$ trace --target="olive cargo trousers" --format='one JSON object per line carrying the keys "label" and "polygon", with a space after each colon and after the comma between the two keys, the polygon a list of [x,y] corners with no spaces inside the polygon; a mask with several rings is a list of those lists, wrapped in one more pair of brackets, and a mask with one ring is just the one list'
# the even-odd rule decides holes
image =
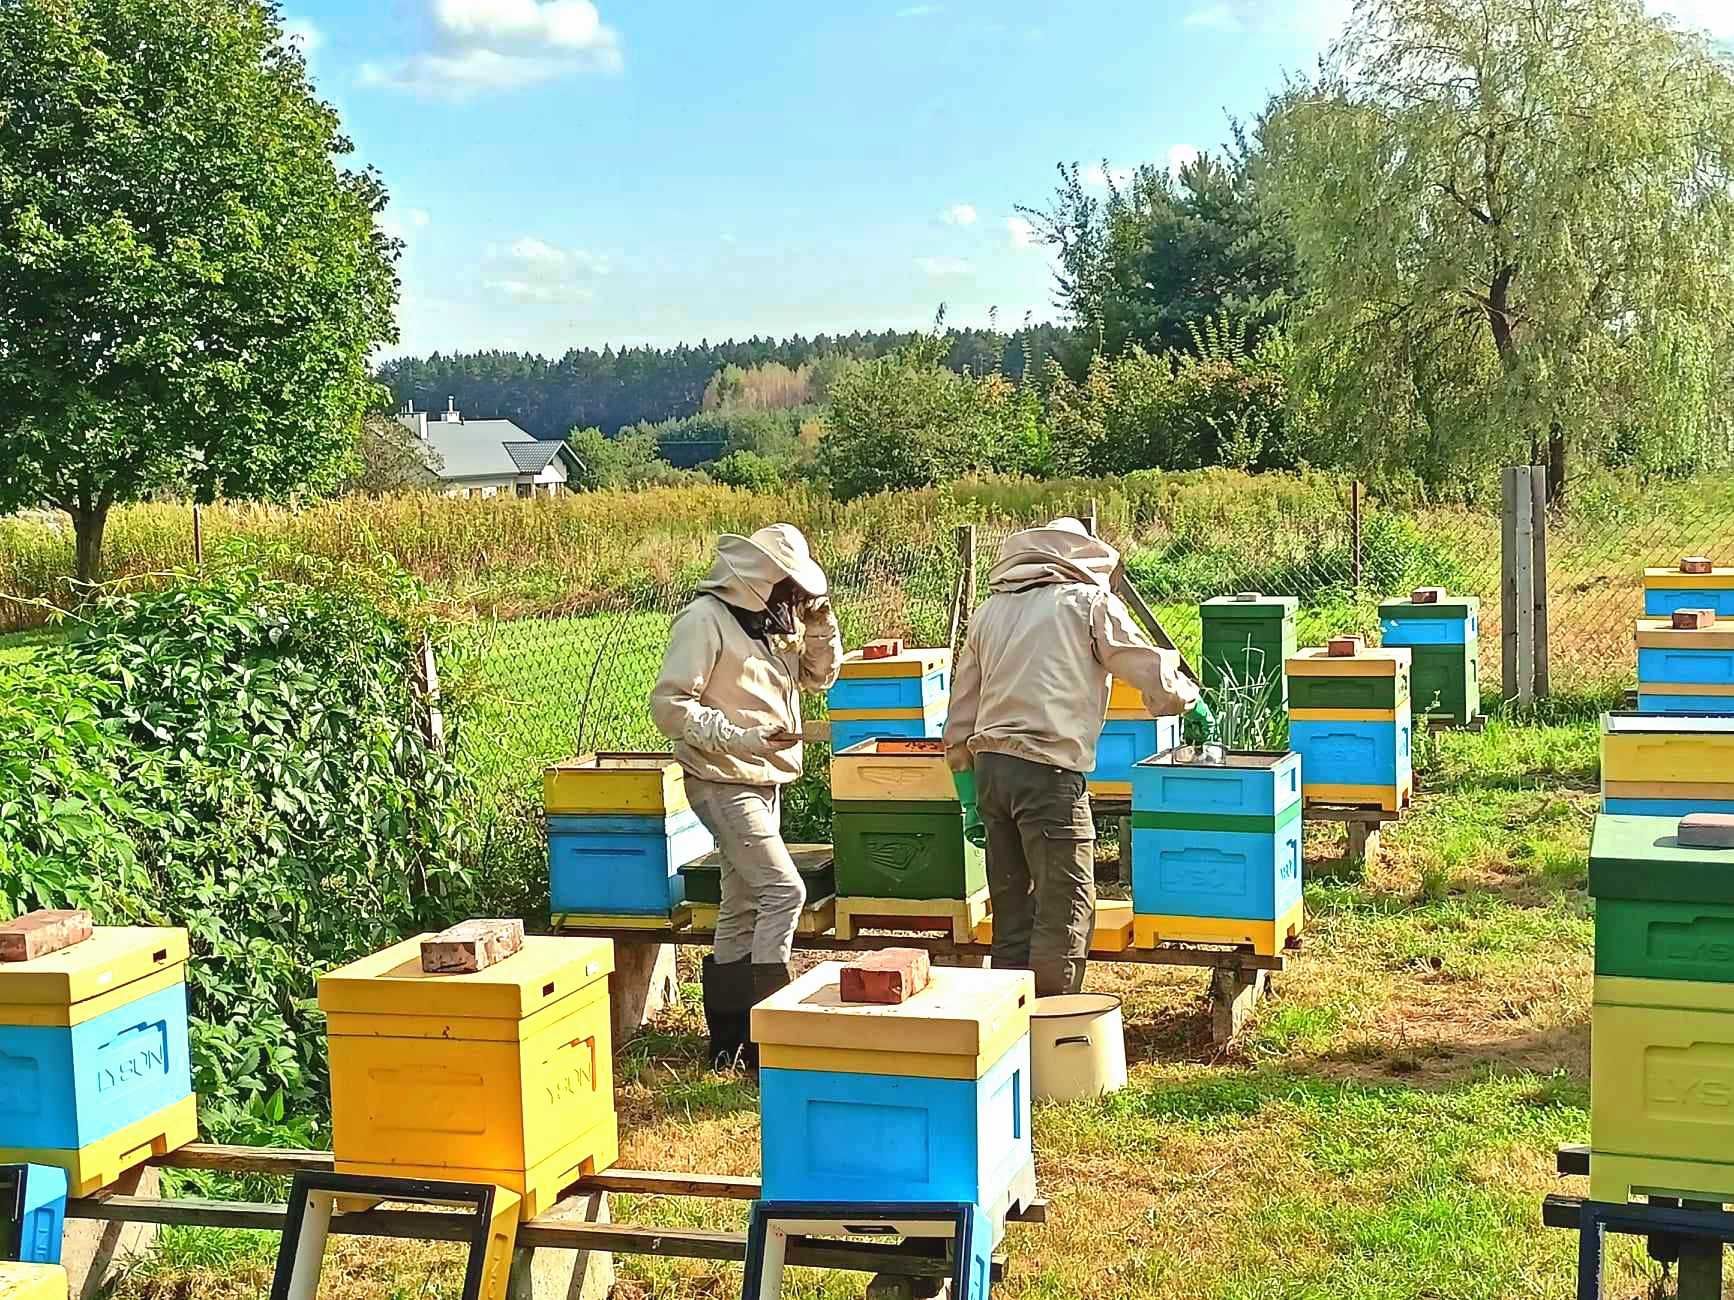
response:
{"label": "olive cargo trousers", "polygon": [[1083,774],[1000,753],[977,753],[974,762],[980,813],[986,832],[987,873],[993,909],[993,966],[1033,970],[1038,997],[1077,992],[1082,988],[1094,923],[1096,894],[1094,872],[1095,828]]}

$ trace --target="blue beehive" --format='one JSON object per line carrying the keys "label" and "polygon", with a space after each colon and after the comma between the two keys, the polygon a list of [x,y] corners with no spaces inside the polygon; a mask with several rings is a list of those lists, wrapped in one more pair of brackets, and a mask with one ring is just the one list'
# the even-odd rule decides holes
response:
{"label": "blue beehive", "polygon": [[1031,1123],[1029,1016],[1034,997],[1033,978],[1026,972],[934,967],[929,987],[898,1005],[844,1003],[839,986],[840,963],[824,963],[754,1008],[751,1027],[760,1052],[763,1196],[770,1201],[973,1203],[1000,1231],[1010,1208],[1031,1202],[1035,1191]]}
{"label": "blue beehive", "polygon": [[598,815],[551,815],[547,818],[550,862],[551,908],[553,912],[608,915],[665,915],[684,901],[684,884],[678,869],[715,851],[714,837],[690,808],[660,816]]}
{"label": "blue beehive", "polygon": [[68,1186],[66,1171],[60,1167],[30,1164],[0,1165],[0,1260],[29,1263],[56,1264],[61,1260],[64,1219]]}
{"label": "blue beehive", "polygon": [[179,929],[99,927],[89,939],[31,960],[0,965],[0,1162],[52,1165],[66,1171],[71,1195],[87,1195],[145,1160],[185,1144],[196,1136],[196,1106],[190,1083],[185,978],[187,934]]}
{"label": "blue beehive", "polygon": [[1261,953],[1274,954],[1301,929],[1301,761],[1296,754],[1229,753],[1221,764],[1203,763],[1195,750],[1181,748],[1141,762],[1133,772],[1133,900],[1135,944],[1143,948],[1174,941],[1249,944]]}
{"label": "blue beehive", "polygon": [[1173,748],[1180,743],[1181,721],[1177,716],[1152,717],[1145,715],[1140,717],[1111,716],[1105,723],[1098,741],[1096,766],[1086,777],[1088,787],[1093,794],[1124,798],[1131,795],[1134,766],[1144,759]]}
{"label": "blue beehive", "polygon": [[1305,775],[1302,790],[1304,803],[1375,808],[1396,812],[1409,805],[1413,790],[1410,676],[1413,652],[1407,647],[1368,648],[1356,637],[1339,637],[1327,647],[1307,648],[1288,661],[1291,695],[1289,745],[1301,759]]}
{"label": "blue beehive", "polygon": [[833,718],[830,723],[830,743],[833,754],[877,738],[932,738],[942,736],[946,714],[944,703],[915,718],[880,718],[860,720],[838,720]]}
{"label": "blue beehive", "polygon": [[1647,568],[1644,574],[1644,614],[1648,617],[1668,618],[1678,610],[1709,608],[1720,618],[1734,619],[1734,568],[1711,567],[1706,559],[1689,557],[1676,568]]}
{"label": "blue beehive", "polygon": [[1674,627],[1670,619],[1646,618],[1637,621],[1638,703],[1641,712],[1679,714],[1734,714],[1734,623],[1713,623],[1707,627],[1687,628]]}
{"label": "blue beehive", "polygon": [[832,753],[880,737],[938,737],[943,731],[949,699],[951,652],[947,649],[911,649],[871,660],[858,650],[846,655],[837,681],[826,695]]}

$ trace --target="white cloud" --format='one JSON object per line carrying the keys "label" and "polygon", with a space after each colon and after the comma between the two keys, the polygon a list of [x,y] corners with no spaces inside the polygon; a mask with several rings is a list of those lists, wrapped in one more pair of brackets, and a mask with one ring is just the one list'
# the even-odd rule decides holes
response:
{"label": "white cloud", "polygon": [[1038,245],[1037,233],[1029,220],[1021,216],[1013,216],[1005,219],[1005,226],[1012,244],[1019,248],[1032,248]]}
{"label": "white cloud", "polygon": [[594,296],[593,281],[611,272],[609,257],[586,249],[561,247],[535,236],[522,236],[505,245],[490,245],[485,251],[485,260],[493,272],[483,279],[482,287],[499,298],[516,303],[548,304],[589,302]]}
{"label": "white cloud", "polygon": [[1183,143],[1174,146],[1170,149],[1167,158],[1167,163],[1171,174],[1177,176],[1181,169],[1195,161],[1200,155],[1199,149],[1192,145]]}
{"label": "white cloud", "polygon": [[895,16],[904,19],[926,17],[940,12],[941,6],[932,4],[917,4],[904,7],[897,10]]}
{"label": "white cloud", "polygon": [[1678,25],[1688,29],[1705,31],[1715,39],[1734,40],[1734,5],[1727,0],[1645,0],[1652,13],[1671,16]]}
{"label": "white cloud", "polygon": [[965,275],[972,273],[975,269],[973,263],[965,259],[947,256],[921,257],[916,263],[928,276],[939,277]]}
{"label": "white cloud", "polygon": [[363,84],[412,92],[427,97],[460,100],[481,92],[516,89],[583,70],[618,72],[624,67],[618,32],[606,25],[592,0],[431,0],[438,46],[388,63],[363,63],[359,73]]}
{"label": "white cloud", "polygon": [[324,33],[312,20],[303,18],[285,18],[281,26],[284,43],[297,47],[304,57],[309,58],[324,44]]}
{"label": "white cloud", "polygon": [[426,210],[418,207],[407,207],[400,209],[392,203],[379,218],[380,229],[390,237],[408,243],[415,232],[425,229],[431,223],[431,216]]}
{"label": "white cloud", "polygon": [[978,211],[973,205],[966,203],[954,203],[941,212],[941,220],[950,225],[967,226],[975,224],[978,218]]}
{"label": "white cloud", "polygon": [[[1286,31],[1329,40],[1340,32],[1351,12],[1353,0],[1205,0],[1186,13],[1182,20],[1184,26],[1231,32],[1251,30]],[[1705,0],[1705,3],[1716,3],[1720,0]]]}
{"label": "white cloud", "polygon": [[1082,169],[1082,180],[1085,185],[1094,188],[1107,188],[1111,183],[1116,187],[1123,187],[1130,182],[1134,174],[1134,168],[1126,166],[1115,166],[1096,163]]}

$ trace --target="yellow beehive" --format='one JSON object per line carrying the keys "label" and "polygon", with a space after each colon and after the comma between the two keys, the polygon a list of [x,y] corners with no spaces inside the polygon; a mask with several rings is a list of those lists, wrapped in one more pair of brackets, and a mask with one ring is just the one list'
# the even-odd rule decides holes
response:
{"label": "yellow beehive", "polygon": [[589,753],[546,768],[544,775],[544,811],[559,815],[619,815],[662,816],[689,808],[682,769],[671,755],[652,753]]}
{"label": "yellow beehive", "polygon": [[612,941],[531,936],[520,952],[479,973],[427,975],[420,967],[420,935],[326,975],[319,982],[319,1003],[328,1016],[335,1158],[339,1172],[493,1183],[522,1195],[525,1219],[543,1212],[572,1181],[610,1166],[617,1157],[618,1135],[612,1093],[610,1009],[606,979],[614,967]]}
{"label": "yellow beehive", "polygon": [[0,1261],[0,1300],[67,1300],[69,1293],[69,1278],[64,1268],[56,1265]]}
{"label": "yellow beehive", "polygon": [[951,802],[958,798],[953,776],[945,759],[944,741],[938,738],[886,738],[869,739],[833,755],[831,767],[832,796],[836,800],[879,802],[892,801]]}
{"label": "yellow beehive", "polygon": [[1603,976],[1596,978],[1592,1016],[1591,1197],[1621,1204],[1634,1195],[1666,1195],[1734,1202],[1734,984]]}
{"label": "yellow beehive", "polygon": [[1144,704],[1142,693],[1136,687],[1119,679],[1110,679],[1110,690],[1106,717],[1112,720],[1143,719],[1151,716]]}
{"label": "yellow beehive", "polygon": [[[1134,924],[1133,904],[1131,900],[1099,899],[1097,899],[1090,949],[1091,954],[1122,952],[1132,947]],[[991,944],[993,935],[993,920],[991,914],[975,926],[973,937],[977,943]]]}

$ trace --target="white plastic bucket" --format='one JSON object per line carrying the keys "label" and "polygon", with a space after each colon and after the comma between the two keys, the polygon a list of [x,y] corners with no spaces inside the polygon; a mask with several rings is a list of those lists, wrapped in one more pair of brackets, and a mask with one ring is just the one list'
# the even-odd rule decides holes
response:
{"label": "white plastic bucket", "polygon": [[1035,1099],[1065,1101],[1101,1096],[1119,1090],[1128,1081],[1120,998],[1111,995],[1087,993],[1037,998],[1031,1010],[1032,1089]]}

